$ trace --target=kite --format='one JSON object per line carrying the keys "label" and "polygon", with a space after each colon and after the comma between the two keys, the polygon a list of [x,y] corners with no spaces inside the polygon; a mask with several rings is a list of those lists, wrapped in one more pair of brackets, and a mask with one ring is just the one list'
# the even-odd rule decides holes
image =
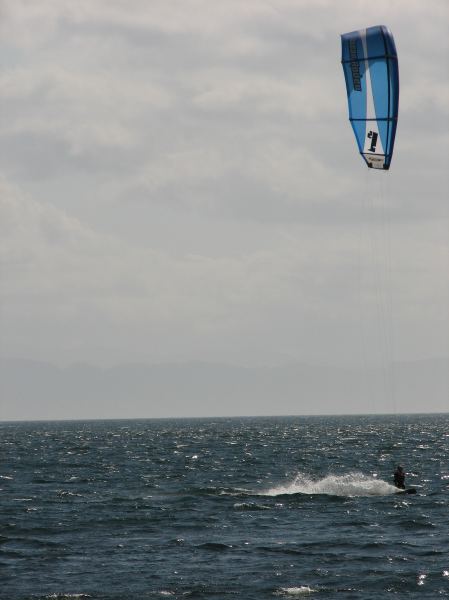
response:
{"label": "kite", "polygon": [[347,33],[342,35],[342,62],[345,78],[348,102],[349,117],[355,136],[359,151],[368,166],[372,168],[389,170],[392,158],[398,117],[399,93],[399,78],[397,53],[393,36],[387,27],[381,25]]}

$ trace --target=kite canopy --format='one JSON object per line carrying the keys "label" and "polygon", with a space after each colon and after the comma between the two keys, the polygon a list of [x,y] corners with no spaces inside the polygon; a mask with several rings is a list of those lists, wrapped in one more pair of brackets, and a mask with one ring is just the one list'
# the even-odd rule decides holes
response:
{"label": "kite canopy", "polygon": [[342,64],[345,77],[348,101],[349,117],[357,142],[360,153],[369,167],[380,169],[389,169],[392,157],[398,116],[399,88],[398,60],[393,36],[387,27],[380,25],[348,33],[342,35]]}

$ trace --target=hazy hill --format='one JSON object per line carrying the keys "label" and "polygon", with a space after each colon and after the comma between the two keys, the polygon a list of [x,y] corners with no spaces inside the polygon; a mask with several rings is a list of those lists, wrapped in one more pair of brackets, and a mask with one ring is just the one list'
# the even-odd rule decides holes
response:
{"label": "hazy hill", "polygon": [[301,364],[271,368],[247,368],[218,364],[199,363],[151,365],[137,364],[121,365],[106,369],[84,365],[74,365],[67,368],[61,368],[41,362],[3,358],[0,362],[0,420],[20,419],[99,418],[114,418],[248,415],[417,412],[449,412],[449,362],[444,359],[395,364],[391,370],[364,370],[309,366]]}

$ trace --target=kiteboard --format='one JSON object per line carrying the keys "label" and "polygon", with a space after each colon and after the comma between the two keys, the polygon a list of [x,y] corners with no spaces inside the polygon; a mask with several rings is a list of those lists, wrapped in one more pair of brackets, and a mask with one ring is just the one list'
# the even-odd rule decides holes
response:
{"label": "kiteboard", "polygon": [[400,493],[405,494],[416,494],[417,492],[418,491],[414,488],[400,489],[399,488],[394,492],[398,494]]}

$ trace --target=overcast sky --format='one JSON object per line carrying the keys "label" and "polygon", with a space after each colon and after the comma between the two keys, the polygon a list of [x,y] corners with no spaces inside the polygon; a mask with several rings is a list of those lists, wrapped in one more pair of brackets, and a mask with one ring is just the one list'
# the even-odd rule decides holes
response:
{"label": "overcast sky", "polygon": [[[61,366],[80,361],[106,366],[124,362],[222,361],[239,365],[275,365],[301,361],[314,364],[373,364],[388,360],[449,356],[449,216],[448,199],[449,113],[448,1],[444,0],[358,0],[178,0],[3,0],[0,4],[0,113],[1,356],[47,360]],[[400,117],[391,172],[369,171],[360,158],[348,120],[344,80],[340,62],[340,33],[376,24],[386,24],[394,34],[399,56],[401,86]]]}

